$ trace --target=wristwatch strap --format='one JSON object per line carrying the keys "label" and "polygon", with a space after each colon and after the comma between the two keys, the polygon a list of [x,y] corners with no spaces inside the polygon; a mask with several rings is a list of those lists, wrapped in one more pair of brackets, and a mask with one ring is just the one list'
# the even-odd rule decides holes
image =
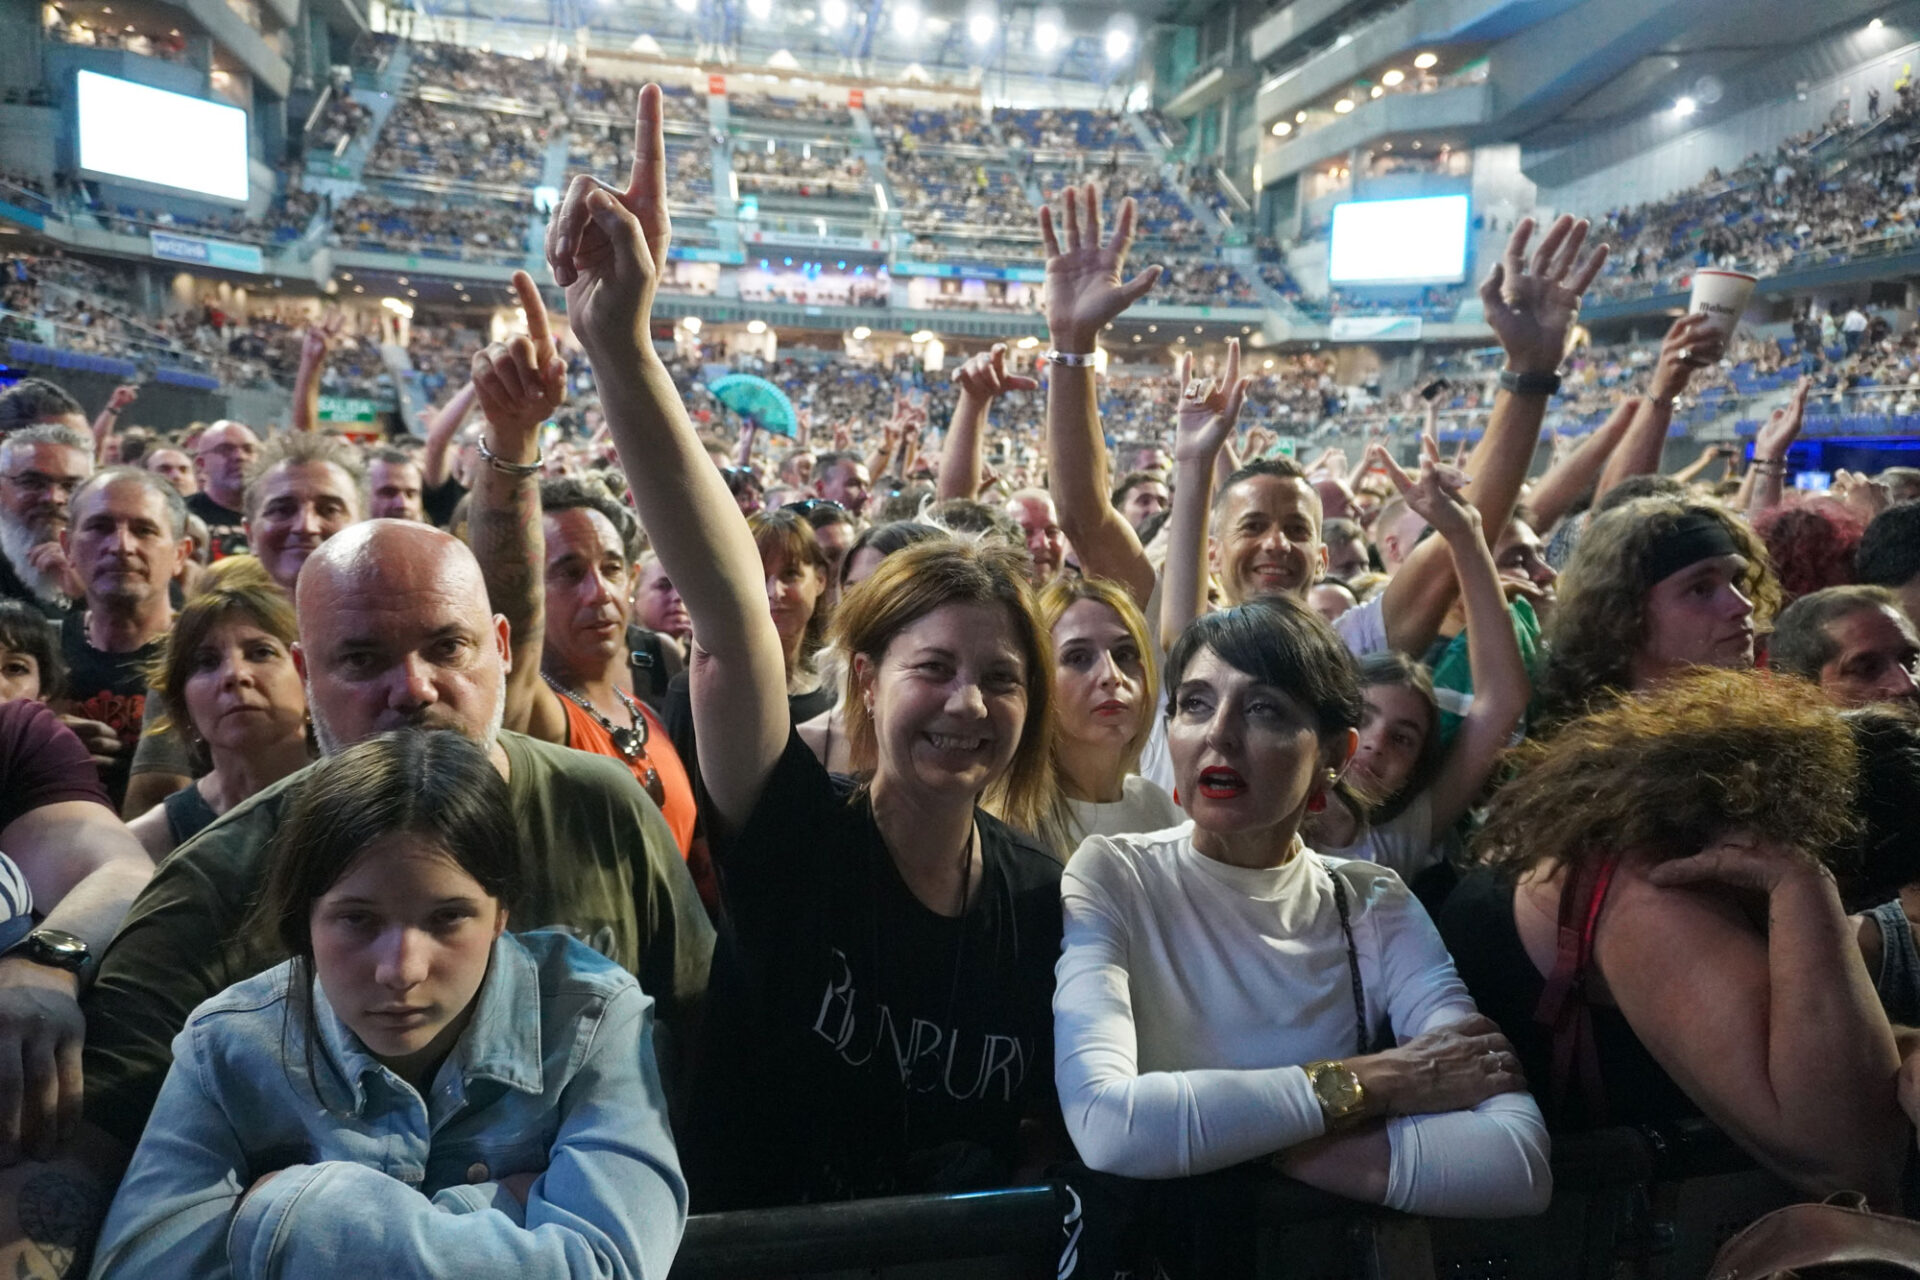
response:
{"label": "wristwatch strap", "polygon": [[1521,373],[1506,369],[1499,376],[1499,388],[1512,393],[1551,396],[1559,390],[1563,378],[1557,373]]}

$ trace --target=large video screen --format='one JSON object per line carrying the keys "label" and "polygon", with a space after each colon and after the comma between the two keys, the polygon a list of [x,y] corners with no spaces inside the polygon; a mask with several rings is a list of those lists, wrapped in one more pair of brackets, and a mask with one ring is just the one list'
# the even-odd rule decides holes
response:
{"label": "large video screen", "polygon": [[1423,284],[1456,283],[1465,279],[1467,267],[1468,196],[1460,195],[1342,203],[1334,207],[1328,276],[1332,284]]}
{"label": "large video screen", "polygon": [[76,110],[79,167],[93,176],[126,179],[231,202],[246,202],[249,191],[247,113],[238,108],[87,71],[77,72]]}

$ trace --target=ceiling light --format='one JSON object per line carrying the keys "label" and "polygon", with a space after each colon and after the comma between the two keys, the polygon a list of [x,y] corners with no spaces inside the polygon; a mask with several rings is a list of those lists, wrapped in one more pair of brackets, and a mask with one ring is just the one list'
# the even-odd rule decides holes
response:
{"label": "ceiling light", "polygon": [[1422,52],[1414,58],[1413,64],[1416,68],[1424,70],[1434,67],[1438,61],[1437,55],[1431,52]]}
{"label": "ceiling light", "polygon": [[675,7],[684,13],[690,14],[694,12],[698,5],[698,0],[674,0]]}
{"label": "ceiling light", "polygon": [[933,332],[924,328],[914,332],[910,336],[910,342],[917,344],[923,344],[932,340],[935,336]]}
{"label": "ceiling light", "polygon": [[997,20],[991,10],[976,10],[968,17],[967,26],[969,36],[974,44],[984,46],[991,42],[997,28]]}
{"label": "ceiling light", "polygon": [[1300,124],[1304,124],[1307,119],[1307,112],[1303,109],[1297,112],[1293,123]]}
{"label": "ceiling light", "polygon": [[404,318],[411,318],[414,313],[413,308],[408,304],[396,298],[386,297],[381,300],[381,305],[385,308]]}
{"label": "ceiling light", "polygon": [[1108,60],[1117,62],[1125,58],[1131,50],[1133,41],[1131,33],[1122,27],[1117,25],[1109,28],[1104,39],[1105,52]]}
{"label": "ceiling light", "polygon": [[1263,362],[1263,369],[1272,369],[1276,362],[1271,358],[1266,358]]}
{"label": "ceiling light", "polygon": [[772,13],[772,0],[747,0],[747,8],[750,14],[755,20],[764,22],[770,18]]}
{"label": "ceiling light", "polygon": [[1039,339],[1032,335],[1028,335],[1019,339],[1016,345],[1019,349],[1028,350],[1032,349],[1038,346]]}
{"label": "ceiling light", "polygon": [[1882,29],[1884,25],[1883,19],[1876,17],[1868,22],[1867,30],[1876,32]]}
{"label": "ceiling light", "polygon": [[683,318],[682,325],[689,333],[698,334],[702,327],[702,320],[697,316],[691,315]]}
{"label": "ceiling light", "polygon": [[755,335],[764,334],[767,330],[767,325],[763,320],[755,319],[749,322],[747,326],[747,333]]}
{"label": "ceiling light", "polygon": [[918,29],[921,18],[920,10],[914,4],[901,4],[894,9],[892,15],[892,25],[895,33],[903,37],[911,37]]}
{"label": "ceiling light", "polygon": [[408,278],[404,276],[399,276],[397,279],[397,283],[402,286],[409,284]]}
{"label": "ceiling light", "polygon": [[1038,52],[1044,56],[1052,53],[1059,45],[1062,34],[1061,29],[1057,22],[1047,17],[1036,20],[1033,33],[1034,43]]}
{"label": "ceiling light", "polygon": [[1696,100],[1689,96],[1682,96],[1676,100],[1673,109],[1675,116],[1681,118],[1689,117],[1697,111],[1697,105]]}
{"label": "ceiling light", "polygon": [[1351,99],[1343,98],[1335,102],[1333,109],[1337,114],[1343,114],[1350,113],[1354,108],[1355,104]]}
{"label": "ceiling light", "polygon": [[851,333],[852,338],[857,341],[863,341],[872,335],[869,327],[863,325],[854,327]]}
{"label": "ceiling light", "polygon": [[1271,129],[1272,134],[1277,137],[1283,137],[1287,136],[1292,132],[1293,128],[1292,124],[1283,120],[1275,123]]}
{"label": "ceiling light", "polygon": [[844,25],[848,18],[848,7],[844,0],[824,0],[820,10],[821,18],[829,28],[838,28]]}
{"label": "ceiling light", "polygon": [[1370,98],[1377,99],[1384,95],[1384,90],[1380,85],[1375,85],[1370,90],[1369,94]]}
{"label": "ceiling light", "polygon": [[342,272],[342,279],[348,281],[352,281],[354,278],[351,272]]}
{"label": "ceiling light", "polygon": [[1404,82],[1405,73],[1395,67],[1386,71],[1381,78],[1381,83],[1388,87],[1395,87]]}

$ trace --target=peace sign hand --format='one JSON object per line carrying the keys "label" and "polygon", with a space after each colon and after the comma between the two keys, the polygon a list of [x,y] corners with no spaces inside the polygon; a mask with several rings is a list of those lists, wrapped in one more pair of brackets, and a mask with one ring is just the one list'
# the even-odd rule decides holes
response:
{"label": "peace sign hand", "polygon": [[1043,307],[1056,350],[1083,354],[1091,352],[1099,330],[1146,294],[1161,274],[1161,266],[1150,266],[1124,283],[1120,274],[1133,236],[1136,208],[1131,196],[1121,202],[1110,241],[1101,245],[1098,187],[1090,182],[1083,188],[1069,187],[1065,194],[1065,249],[1061,247],[1051,206],[1041,208],[1039,217],[1042,239],[1047,257]]}
{"label": "peace sign hand", "polygon": [[1450,544],[1462,536],[1479,536],[1481,524],[1479,511],[1460,495],[1468,479],[1458,468],[1441,463],[1437,441],[1431,433],[1421,435],[1421,460],[1418,478],[1412,477],[1397,464],[1382,443],[1368,445],[1369,456],[1388,476],[1410,508],[1425,519]]}
{"label": "peace sign hand", "polygon": [[489,450],[505,461],[530,462],[537,453],[537,432],[566,398],[566,363],[556,354],[544,302],[530,275],[517,270],[512,282],[527,317],[528,333],[505,343],[495,343],[474,355],[471,368],[474,387],[489,428]]}
{"label": "peace sign hand", "polygon": [[588,174],[575,175],[549,224],[545,254],[557,284],[566,290],[572,330],[589,352],[610,355],[636,345],[650,350],[647,328],[653,296],[667,262],[671,228],[666,192],[661,89],[649,83],[641,88],[636,107],[634,153],[626,187],[617,188]]}

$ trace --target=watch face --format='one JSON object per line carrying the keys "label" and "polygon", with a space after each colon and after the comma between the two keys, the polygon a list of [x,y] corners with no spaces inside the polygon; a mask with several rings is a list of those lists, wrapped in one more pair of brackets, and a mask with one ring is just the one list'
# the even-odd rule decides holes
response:
{"label": "watch face", "polygon": [[1351,1070],[1338,1063],[1329,1063],[1315,1071],[1312,1082],[1316,1094],[1330,1113],[1339,1115],[1360,1105],[1362,1098],[1362,1090],[1357,1077]]}

